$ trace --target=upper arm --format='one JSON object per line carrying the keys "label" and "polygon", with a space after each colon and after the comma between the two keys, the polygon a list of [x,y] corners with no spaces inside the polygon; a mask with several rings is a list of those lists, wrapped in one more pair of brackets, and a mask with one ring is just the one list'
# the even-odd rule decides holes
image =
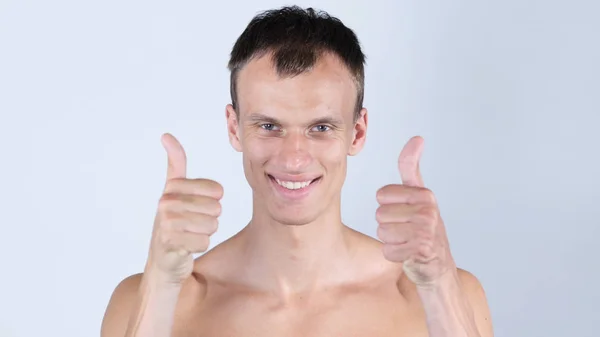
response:
{"label": "upper arm", "polygon": [[471,273],[462,269],[458,269],[458,273],[461,283],[473,310],[475,322],[482,337],[494,337],[493,328],[490,310],[485,292],[483,287],[479,280]]}
{"label": "upper arm", "polygon": [[116,287],[111,296],[104,315],[101,326],[101,337],[122,337],[125,335],[130,316],[136,299],[139,286],[141,282],[142,274],[134,274],[122,280]]}

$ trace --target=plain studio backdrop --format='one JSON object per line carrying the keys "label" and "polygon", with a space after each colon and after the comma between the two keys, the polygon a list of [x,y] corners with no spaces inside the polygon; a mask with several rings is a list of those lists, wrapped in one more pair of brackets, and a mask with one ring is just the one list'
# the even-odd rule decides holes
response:
{"label": "plain studio backdrop", "polygon": [[[297,1],[296,4],[326,10],[356,31],[367,56],[365,105],[371,113],[366,148],[349,162],[347,181],[343,190],[343,219],[348,225],[375,238],[375,191],[384,184],[401,182],[396,165],[398,153],[410,137],[420,134],[426,140],[421,169],[427,186],[435,192],[449,233],[453,255],[459,265],[477,275],[487,292],[497,336],[597,337],[600,318],[599,223],[600,119],[600,5],[595,1],[405,1],[391,0],[347,1]],[[240,230],[251,216],[251,192],[242,172],[241,157],[227,142],[224,108],[230,102],[227,63],[231,47],[250,19],[260,11],[289,4],[281,1],[73,1],[42,1],[0,0],[0,126],[1,130],[0,337],[48,336],[75,337],[98,336],[102,317],[113,288],[126,276],[140,272],[144,266],[155,210],[166,176],[166,156],[160,142],[161,133],[170,132],[180,139],[189,156],[189,176],[215,179],[224,185],[223,214],[211,248]]]}

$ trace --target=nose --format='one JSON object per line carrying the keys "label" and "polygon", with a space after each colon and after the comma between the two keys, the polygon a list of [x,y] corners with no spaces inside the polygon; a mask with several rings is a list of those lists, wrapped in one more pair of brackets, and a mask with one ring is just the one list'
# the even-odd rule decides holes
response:
{"label": "nose", "polygon": [[310,153],[310,143],[306,136],[300,132],[290,132],[284,136],[281,148],[279,153],[280,163],[286,171],[291,174],[300,173],[304,172],[312,164],[312,157]]}

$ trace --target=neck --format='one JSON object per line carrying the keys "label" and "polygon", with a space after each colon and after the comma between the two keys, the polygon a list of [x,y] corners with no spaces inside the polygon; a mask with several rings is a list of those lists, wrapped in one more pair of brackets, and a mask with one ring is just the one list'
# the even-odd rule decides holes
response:
{"label": "neck", "polygon": [[352,255],[350,240],[350,231],[341,221],[339,200],[332,203],[328,210],[312,222],[302,225],[286,225],[271,218],[268,212],[255,205],[252,219],[240,234],[244,249],[244,276],[248,281],[280,296],[285,298],[295,294],[310,292],[328,285],[342,282],[347,276]]}

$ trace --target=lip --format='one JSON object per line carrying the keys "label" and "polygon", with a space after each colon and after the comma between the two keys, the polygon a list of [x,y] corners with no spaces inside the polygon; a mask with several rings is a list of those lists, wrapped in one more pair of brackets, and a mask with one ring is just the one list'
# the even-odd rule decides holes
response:
{"label": "lip", "polygon": [[[267,174],[267,177],[276,193],[285,199],[297,201],[305,198],[312,192],[321,181],[322,176],[294,175],[277,175]],[[278,184],[275,179],[282,181],[298,182],[311,181],[309,185],[305,187],[300,189],[292,190],[286,188]]]}
{"label": "lip", "polygon": [[321,177],[320,175],[311,175],[305,174],[301,175],[279,174],[268,173],[267,175],[281,181],[298,182],[312,181]]}

